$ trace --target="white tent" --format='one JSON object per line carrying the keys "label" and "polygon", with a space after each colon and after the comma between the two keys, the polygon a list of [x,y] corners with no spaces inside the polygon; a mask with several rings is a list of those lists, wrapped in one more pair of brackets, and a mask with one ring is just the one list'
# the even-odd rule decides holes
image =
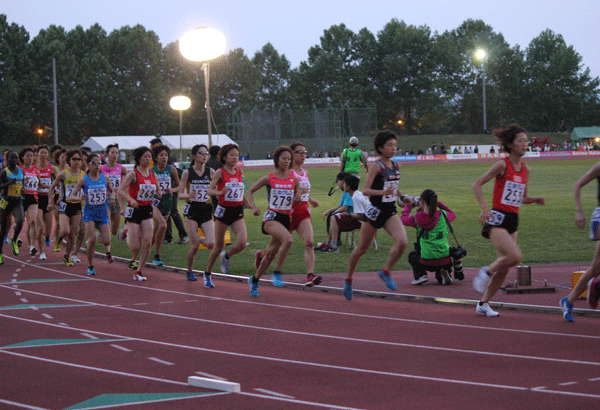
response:
{"label": "white tent", "polygon": [[[141,146],[149,146],[149,142],[157,136],[151,135],[147,136],[104,136],[100,137],[94,136],[90,137],[81,147],[88,147],[94,152],[103,151],[109,145],[117,143],[120,149],[127,150],[131,150]],[[184,149],[190,149],[197,144],[203,144],[208,145],[208,134],[201,134],[199,135],[183,135],[181,139],[181,147]],[[173,149],[180,149],[180,135],[162,135],[160,137],[163,143]],[[212,141],[212,145],[217,145],[222,146],[231,143],[236,143],[224,134],[216,134],[211,136]]]}

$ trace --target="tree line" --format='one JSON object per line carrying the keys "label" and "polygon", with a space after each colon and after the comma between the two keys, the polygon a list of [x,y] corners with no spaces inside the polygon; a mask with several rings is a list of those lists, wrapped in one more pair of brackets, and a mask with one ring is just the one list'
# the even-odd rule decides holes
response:
{"label": "tree line", "polygon": [[[582,58],[559,34],[547,29],[534,38],[526,48],[509,46],[502,35],[480,20],[466,20],[456,29],[438,33],[425,26],[414,26],[393,18],[376,35],[365,28],[356,33],[341,24],[325,29],[319,43],[309,49],[307,59],[296,68],[268,42],[250,58],[241,48],[234,49],[211,62],[210,97],[217,132],[227,133],[228,118],[236,108],[250,110],[255,107],[276,110],[285,105],[294,109],[348,106],[377,108],[378,129],[389,129],[404,135],[478,133],[483,132],[482,81],[485,69],[488,128],[516,122],[530,130],[546,132],[567,131],[576,126],[591,126],[600,123],[600,82],[582,63]],[[193,106],[183,114],[183,134],[206,134],[207,126],[204,105],[204,78],[201,64],[185,60],[180,53],[177,41],[162,47],[156,34],[140,25],[123,27],[108,34],[98,23],[85,30],[80,25],[69,31],[53,24],[31,39],[24,27],[8,22],[6,15],[0,14],[0,139],[4,145],[38,142],[35,129],[53,126],[52,59],[56,61],[57,77],[59,138],[61,143],[78,144],[90,136],[178,134],[180,116],[169,107],[171,96],[182,94],[190,97]],[[487,57],[483,62],[475,59],[475,50],[486,49]]]}

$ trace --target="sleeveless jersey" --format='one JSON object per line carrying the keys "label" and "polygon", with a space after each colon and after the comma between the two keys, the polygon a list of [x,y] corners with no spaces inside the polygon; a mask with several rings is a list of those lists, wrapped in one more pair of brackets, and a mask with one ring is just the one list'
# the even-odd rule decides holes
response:
{"label": "sleeveless jersey", "polygon": [[101,173],[98,180],[94,181],[87,173],[84,177],[85,183],[83,189],[83,191],[87,196],[85,203],[86,208],[96,208],[101,209],[107,206],[108,193],[107,192],[107,185],[105,176]]}
{"label": "sleeveless jersey", "polygon": [[187,202],[210,203],[211,201],[210,197],[207,193],[211,180],[210,173],[211,168],[205,166],[204,172],[201,176],[195,171],[193,167],[188,168],[188,178],[186,186],[188,193],[196,192],[196,196],[195,199],[191,199]]}
{"label": "sleeveless jersey", "polygon": [[[39,170],[39,183],[45,185],[50,186],[52,183],[52,176],[53,176],[52,172],[53,168],[51,164],[47,164],[46,168]],[[49,192],[49,188],[44,188],[38,187],[38,195],[48,196]]]}
{"label": "sleeveless jersey", "polygon": [[[64,170],[65,174],[65,178],[63,182],[63,201],[70,203],[80,203],[82,200],[74,201],[67,200],[73,191],[79,179],[85,175],[85,172],[80,169],[79,174],[71,174],[69,167]],[[81,197],[84,191],[80,190],[77,195],[77,197]]]}
{"label": "sleeveless jersey", "polygon": [[356,173],[360,172],[360,157],[362,152],[359,148],[353,151],[347,148],[342,152],[342,157],[344,161],[344,171],[347,172]]}
{"label": "sleeveless jersey", "polygon": [[[396,163],[392,162],[394,168],[388,168],[384,163],[378,160],[374,163],[381,167],[382,172],[375,177],[372,184],[371,189],[376,190],[384,190],[391,186],[397,188],[400,180],[400,172]],[[392,195],[376,196],[371,196],[370,200],[373,206],[380,208],[395,207],[397,195],[395,190]]]}
{"label": "sleeveless jersey", "polygon": [[292,172],[290,174],[286,179],[279,179],[272,173],[268,174],[269,182],[268,188],[269,205],[268,210],[285,214],[291,214],[292,207],[294,200],[294,190],[296,181]]}
{"label": "sleeveless jersey", "polygon": [[5,167],[7,179],[11,180],[15,180],[16,182],[12,184],[7,186],[4,190],[3,197],[16,197],[20,198],[22,194],[23,185],[24,181],[24,174],[23,170],[19,167],[17,167],[17,173],[13,173],[8,167]]}
{"label": "sleeveless jersey", "polygon": [[502,178],[497,178],[494,185],[492,207],[497,210],[514,213],[518,213],[524,196],[527,182],[527,170],[525,164],[522,163],[521,169],[518,173],[514,168],[508,157],[505,157],[506,169]]}
{"label": "sleeveless jersey", "polygon": [[220,205],[230,207],[239,206],[243,206],[244,190],[244,183],[241,169],[236,168],[236,173],[233,175],[228,173],[224,167],[222,169],[222,179],[217,187],[220,192],[225,186],[231,188],[225,195],[221,195],[218,197]]}
{"label": "sleeveless jersey", "polygon": [[168,201],[172,201],[172,193],[165,193],[165,190],[173,187],[173,181],[172,170],[171,165],[167,165],[163,171],[159,171],[157,165],[155,165],[150,169],[155,175],[157,182],[160,187],[162,194],[160,201],[162,203],[167,203]]}
{"label": "sleeveless jersey", "polygon": [[112,188],[116,191],[120,187],[122,180],[122,164],[116,164],[115,168],[109,169],[107,164],[103,164],[101,168],[101,173],[109,178]]}
{"label": "sleeveless jersey", "polygon": [[21,167],[24,173],[24,178],[23,193],[25,194],[34,195],[37,200],[38,183],[39,183],[37,166],[33,165],[32,169],[28,169],[24,167]]}
{"label": "sleeveless jersey", "polygon": [[138,202],[138,206],[152,205],[154,196],[156,191],[156,179],[154,173],[149,169],[149,177],[144,177],[135,167],[134,169],[136,176],[137,182],[130,184],[129,189],[129,196]]}
{"label": "sleeveless jersey", "polygon": [[306,209],[310,209],[308,201],[311,187],[306,170],[302,170],[302,174],[299,173],[292,169],[292,175],[298,179],[299,183],[299,188],[307,188],[309,192],[301,195],[301,203],[293,203],[293,209],[295,210]]}

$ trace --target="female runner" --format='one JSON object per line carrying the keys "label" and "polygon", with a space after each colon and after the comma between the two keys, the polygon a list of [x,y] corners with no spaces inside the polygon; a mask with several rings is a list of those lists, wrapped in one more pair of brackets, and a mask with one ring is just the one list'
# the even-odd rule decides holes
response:
{"label": "female runner", "polygon": [[[108,177],[100,173],[101,167],[101,162],[100,157],[96,154],[92,154],[87,157],[88,167],[88,173],[78,181],[69,198],[75,200],[80,197],[85,201],[82,219],[84,224],[87,241],[86,253],[88,264],[87,275],[93,275],[97,274],[93,265],[93,258],[95,249],[96,235],[95,229],[98,228],[100,235],[100,241],[105,247],[107,260],[111,264],[114,260],[110,252],[110,245],[111,239],[109,227],[109,222],[107,210],[107,201],[110,195],[114,201],[117,192],[113,190]],[[83,196],[78,194],[83,189]]]}
{"label": "female runner", "polygon": [[[0,238],[4,238],[7,234],[10,224],[8,215],[13,215],[15,222],[15,226],[12,240],[10,240],[13,255],[19,255],[17,240],[22,229],[24,221],[24,213],[22,203],[22,190],[24,183],[24,171],[18,166],[19,162],[19,157],[16,152],[12,151],[7,154],[6,167],[0,173],[0,191],[2,191],[2,196],[0,200],[0,220],[1,224],[0,231]],[[2,249],[5,241],[0,240],[0,265],[4,264]]]}
{"label": "female runner", "polygon": [[29,255],[34,256],[38,250],[35,246],[35,242],[37,238],[37,225],[38,202],[38,195],[39,175],[37,167],[34,161],[34,151],[32,147],[23,147],[19,153],[19,158],[24,175],[23,196],[23,208],[28,225],[26,231],[26,235],[29,246]]}
{"label": "female runner", "polygon": [[[239,147],[234,144],[226,144],[219,150],[218,159],[223,166],[215,172],[207,192],[209,196],[218,196],[219,203],[214,212],[215,245],[208,257],[205,275],[210,277],[212,268],[218,256],[220,256],[221,262],[220,267],[223,274],[229,274],[230,258],[244,250],[247,243],[247,232],[244,220],[243,206],[247,201],[244,192],[244,183],[242,171],[237,166],[239,159]],[[223,250],[225,239],[225,233],[228,226],[231,226],[236,238],[234,245],[227,251]]]}
{"label": "female runner", "polygon": [[[118,144],[112,144],[107,146],[105,150],[107,163],[102,165],[101,172],[103,175],[107,176],[111,184],[112,189],[116,192],[121,184],[122,180],[127,173],[127,170],[121,164],[117,163],[119,152],[119,148]],[[109,201],[108,211],[110,223],[110,230],[112,235],[117,235],[119,228],[121,217],[121,205],[119,200],[115,199],[114,201]]]}
{"label": "female runner", "polygon": [[[67,168],[68,164],[66,158],[67,149],[62,147],[54,151],[53,159],[57,169],[57,174],[59,174]],[[61,246],[61,242],[59,220],[59,214],[58,209],[55,207],[50,210],[54,217],[54,252],[60,252]],[[62,190],[62,186],[58,185],[53,192],[53,202],[58,203]],[[52,197],[49,196],[49,202],[52,202],[51,199]]]}
{"label": "female runner", "polygon": [[[197,280],[193,272],[193,263],[200,243],[208,249],[213,249],[215,244],[215,232],[214,223],[212,219],[213,209],[210,196],[208,194],[210,183],[215,173],[213,169],[205,165],[208,159],[208,148],[204,144],[196,145],[191,149],[191,166],[182,173],[181,186],[179,197],[181,199],[188,199],[183,211],[186,226],[190,240],[190,248],[187,254],[187,277],[189,281],[193,281]],[[214,287],[211,280],[210,275],[203,274],[203,278],[205,287],[210,288]],[[201,228],[204,236],[202,239],[199,235],[198,230],[199,226]]]}
{"label": "female runner", "polygon": [[[275,171],[259,179],[249,190],[247,196],[248,206],[252,209],[255,216],[261,215],[260,209],[255,205],[253,195],[260,187],[267,186],[269,199],[269,206],[264,215],[262,229],[263,233],[272,236],[257,270],[249,279],[250,291],[251,296],[257,297],[259,280],[276,256],[282,266],[293,243],[293,238],[290,231],[292,205],[294,201],[299,203],[301,199],[301,194],[308,194],[308,188],[300,189],[298,180],[290,168],[293,153],[289,147],[280,147],[272,154],[275,167]],[[281,274],[275,272],[273,282],[276,286],[282,286]]]}
{"label": "female runner", "polygon": [[[499,313],[491,309],[488,303],[500,288],[504,281],[511,267],[516,266],[521,260],[522,254],[517,244],[518,212],[521,205],[534,203],[545,205],[545,197],[529,197],[527,193],[527,186],[529,169],[522,159],[528,149],[526,130],[514,123],[506,128],[493,130],[493,135],[499,140],[508,156],[497,162],[482,176],[473,183],[473,191],[482,210],[478,221],[483,225],[482,236],[490,239],[498,255],[497,259],[489,266],[481,269],[473,282],[473,288],[483,295],[476,308],[476,314],[492,317],[498,316]],[[495,178],[492,203],[492,210],[488,208],[483,196],[482,185]]]}
{"label": "female runner", "polygon": [[[81,225],[82,206],[81,195],[79,191],[79,199],[70,198],[71,194],[77,183],[85,174],[80,167],[82,156],[80,150],[74,149],[66,152],[66,160],[69,165],[64,171],[60,172],[50,187],[50,193],[62,183],[61,195],[61,200],[59,204],[59,223],[60,229],[58,239],[59,244],[65,236],[67,238],[67,242],[63,261],[66,266],[73,266],[73,262],[71,259],[74,248],[76,238]],[[54,198],[47,206],[52,210],[55,205]]]}
{"label": "female runner", "polygon": [[46,260],[45,247],[50,247],[50,237],[53,221],[53,213],[48,208],[50,187],[53,181],[58,175],[58,171],[56,167],[49,163],[49,151],[47,145],[42,145],[38,147],[38,157],[37,168],[39,172],[38,201],[37,226],[37,240],[40,252],[39,260]]}
{"label": "female runner", "polygon": [[134,169],[128,173],[118,191],[119,196],[129,203],[124,212],[128,230],[127,241],[133,257],[130,263],[130,267],[134,264],[138,254],[140,255],[140,261],[133,279],[138,282],[147,280],[142,271],[148,258],[152,242],[152,205],[155,194],[160,200],[162,193],[154,175],[150,168],[152,157],[151,150],[147,147],[139,147],[132,152],[135,163]]}
{"label": "female runner", "polygon": [[397,196],[403,197],[398,186],[400,178],[399,166],[392,160],[397,150],[397,135],[390,131],[379,131],[374,139],[375,150],[379,153],[379,157],[370,168],[362,191],[364,195],[370,197],[371,206],[364,212],[368,222],[363,224],[360,231],[360,238],[358,246],[353,250],[349,258],[348,271],[344,284],[343,293],[347,300],[351,300],[353,295],[352,286],[352,276],[360,259],[367,251],[378,230],[382,228],[393,238],[394,244],[391,249],[387,261],[378,274],[389,289],[396,291],[397,287],[390,277],[390,272],[395,264],[402,255],[407,245],[407,236],[396,210],[396,202]]}

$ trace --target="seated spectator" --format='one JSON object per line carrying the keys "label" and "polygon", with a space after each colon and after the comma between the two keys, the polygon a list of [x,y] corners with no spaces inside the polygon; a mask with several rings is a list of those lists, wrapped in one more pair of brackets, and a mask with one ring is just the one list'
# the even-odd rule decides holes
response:
{"label": "seated spectator", "polygon": [[364,214],[370,203],[369,199],[363,195],[361,191],[358,190],[360,179],[353,175],[346,175],[343,180],[342,185],[343,192],[351,196],[351,204],[345,212],[339,212],[334,214],[330,221],[328,240],[326,244],[318,250],[325,253],[338,252],[338,248],[337,239],[340,232],[350,232],[355,230],[359,230],[364,219]]}
{"label": "seated spectator", "polygon": [[[327,233],[329,237],[331,218],[333,214],[340,212],[347,212],[352,206],[352,199],[351,195],[344,191],[339,205],[328,210],[323,213],[323,218],[326,222],[327,226]],[[344,178],[350,173],[344,172],[340,172],[336,177],[336,182],[340,190],[343,190],[343,186]],[[326,247],[328,241],[325,241],[316,248],[314,249],[320,251],[325,245]],[[338,234],[336,244],[338,246],[342,245]]]}

